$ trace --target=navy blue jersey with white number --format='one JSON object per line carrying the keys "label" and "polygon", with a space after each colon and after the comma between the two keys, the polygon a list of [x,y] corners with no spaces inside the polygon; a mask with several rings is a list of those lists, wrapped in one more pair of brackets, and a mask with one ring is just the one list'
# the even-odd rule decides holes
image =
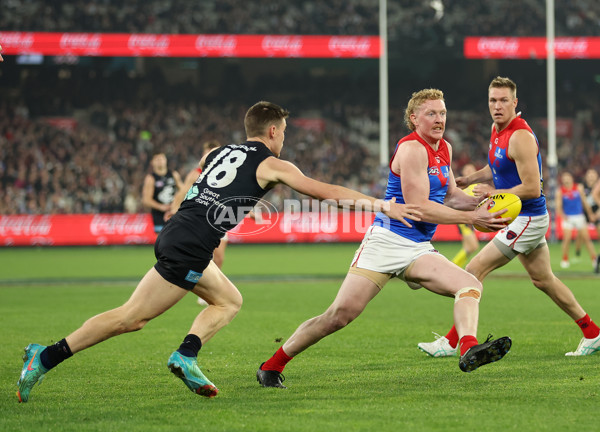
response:
{"label": "navy blue jersey with white number", "polygon": [[206,221],[210,226],[223,234],[238,225],[260,199],[265,195],[268,190],[261,188],[256,179],[256,171],[259,164],[267,158],[274,155],[262,142],[246,142],[242,144],[230,144],[212,152],[206,158],[203,170],[194,184],[187,193],[177,214],[200,217],[202,221]]}
{"label": "navy blue jersey with white number", "polygon": [[246,142],[238,145],[232,144],[213,151],[207,156],[203,171],[190,189],[176,214],[166,223],[164,228],[159,234],[155,243],[155,254],[157,261],[154,267],[164,279],[180,287],[190,290],[201,280],[203,273],[213,257],[213,252],[226,232],[238,225],[259,200],[266,194],[267,190],[260,187],[256,178],[256,171],[261,162],[274,154],[261,142]]}

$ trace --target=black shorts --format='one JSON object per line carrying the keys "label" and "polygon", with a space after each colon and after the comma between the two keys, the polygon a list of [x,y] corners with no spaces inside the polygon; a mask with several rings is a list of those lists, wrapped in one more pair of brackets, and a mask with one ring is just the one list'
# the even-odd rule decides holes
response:
{"label": "black shorts", "polygon": [[154,248],[157,263],[153,266],[163,278],[175,285],[187,290],[192,290],[213,258],[214,243],[218,244],[219,238],[214,239],[215,233],[209,228],[202,229],[205,225],[201,223],[194,225],[183,217],[174,216],[159,234],[155,243]]}

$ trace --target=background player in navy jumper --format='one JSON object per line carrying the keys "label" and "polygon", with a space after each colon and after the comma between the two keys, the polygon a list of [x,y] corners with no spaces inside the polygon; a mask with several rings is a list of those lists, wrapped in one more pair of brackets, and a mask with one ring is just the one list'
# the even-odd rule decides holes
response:
{"label": "background player in navy jumper", "polygon": [[201,160],[202,173],[187,194],[177,213],[170,219],[158,236],[155,246],[156,264],[144,276],[128,301],[121,306],[90,318],[78,329],[55,344],[47,347],[35,343],[27,346],[17,393],[20,402],[27,402],[32,388],[45,373],[72,355],[116,335],[142,329],[146,323],[172,307],[190,291],[206,300],[210,304],[198,314],[179,349],[172,353],[167,363],[170,370],[183,381],[190,390],[200,395],[210,397],[216,396],[218,389],[201,372],[196,358],[201,346],[234,318],[242,304],[242,295],[211,259],[214,250],[227,230],[237,223],[219,212],[242,216],[275,184],[282,183],[314,198],[369,211],[383,211],[388,216],[410,225],[403,217],[419,220],[418,206],[399,204],[373,198],[343,187],[323,183],[307,177],[293,164],[279,159],[284,140],[288,111],[270,102],[259,102],[248,110],[244,119],[247,141],[241,144],[224,146],[210,153]]}
{"label": "background player in navy jumper", "polygon": [[157,153],[152,156],[151,163],[152,172],[146,175],[142,191],[142,202],[144,206],[150,209],[153,221],[155,233],[159,233],[162,229],[166,221],[170,216],[171,204],[176,194],[183,186],[180,174],[176,171],[168,171],[167,158],[164,153]]}

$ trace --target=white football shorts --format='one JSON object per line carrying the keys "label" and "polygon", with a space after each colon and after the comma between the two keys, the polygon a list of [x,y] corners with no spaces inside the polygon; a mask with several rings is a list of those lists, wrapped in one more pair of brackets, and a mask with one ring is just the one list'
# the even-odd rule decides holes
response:
{"label": "white football shorts", "polygon": [[351,267],[356,267],[386,274],[390,274],[394,277],[398,277],[404,280],[403,274],[407,267],[420,256],[433,253],[438,253],[430,242],[415,242],[392,232],[385,228],[377,226],[371,226],[367,231],[360,246],[357,250],[351,264]]}
{"label": "white football shorts", "polygon": [[519,216],[510,224],[505,228],[499,231],[493,239],[494,244],[510,259],[514,258],[519,253],[528,254],[536,249],[546,245],[546,241],[545,236],[549,227],[549,214],[538,216]]}
{"label": "white football shorts", "polygon": [[582,213],[577,215],[566,215],[566,218],[562,220],[561,226],[563,230],[571,230],[575,229],[580,230],[585,228],[587,224],[586,218]]}

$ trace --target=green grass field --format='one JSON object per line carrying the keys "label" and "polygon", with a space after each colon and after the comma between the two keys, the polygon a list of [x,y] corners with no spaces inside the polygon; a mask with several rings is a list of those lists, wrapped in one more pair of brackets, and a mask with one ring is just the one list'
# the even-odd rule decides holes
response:
{"label": "green grass field", "polygon": [[[63,338],[91,316],[122,304],[154,261],[152,247],[53,248],[0,248],[0,321],[2,348],[0,355],[0,431],[160,431],[164,430],[257,431],[453,431],[464,430],[567,431],[596,430],[595,412],[599,403],[600,355],[582,358],[566,358],[563,353],[575,349],[582,335],[576,325],[526,279],[518,263],[512,263],[488,277],[481,307],[479,339],[489,334],[513,337],[513,348],[505,359],[466,375],[458,369],[458,358],[430,359],[416,348],[417,342],[433,340],[431,330],[445,334],[451,323],[452,301],[422,290],[412,291],[399,281],[392,281],[355,322],[296,357],[285,370],[287,390],[261,388],[254,377],[258,365],[269,357],[301,322],[324,311],[335,295],[357,244],[339,245],[229,246],[224,270],[242,291],[245,303],[237,318],[202,348],[198,359],[204,372],[221,390],[217,398],[207,399],[194,395],[166,369],[167,356],[180,344],[199,308],[191,295],[139,332],[116,337],[80,353],[49,372],[41,386],[34,387],[28,404],[18,404],[15,394],[23,347],[30,342],[48,344]],[[560,254],[553,244],[554,267],[592,317],[600,321],[600,278],[593,274],[586,255],[567,271],[559,269]],[[436,244],[448,257],[457,250],[457,244]]]}

